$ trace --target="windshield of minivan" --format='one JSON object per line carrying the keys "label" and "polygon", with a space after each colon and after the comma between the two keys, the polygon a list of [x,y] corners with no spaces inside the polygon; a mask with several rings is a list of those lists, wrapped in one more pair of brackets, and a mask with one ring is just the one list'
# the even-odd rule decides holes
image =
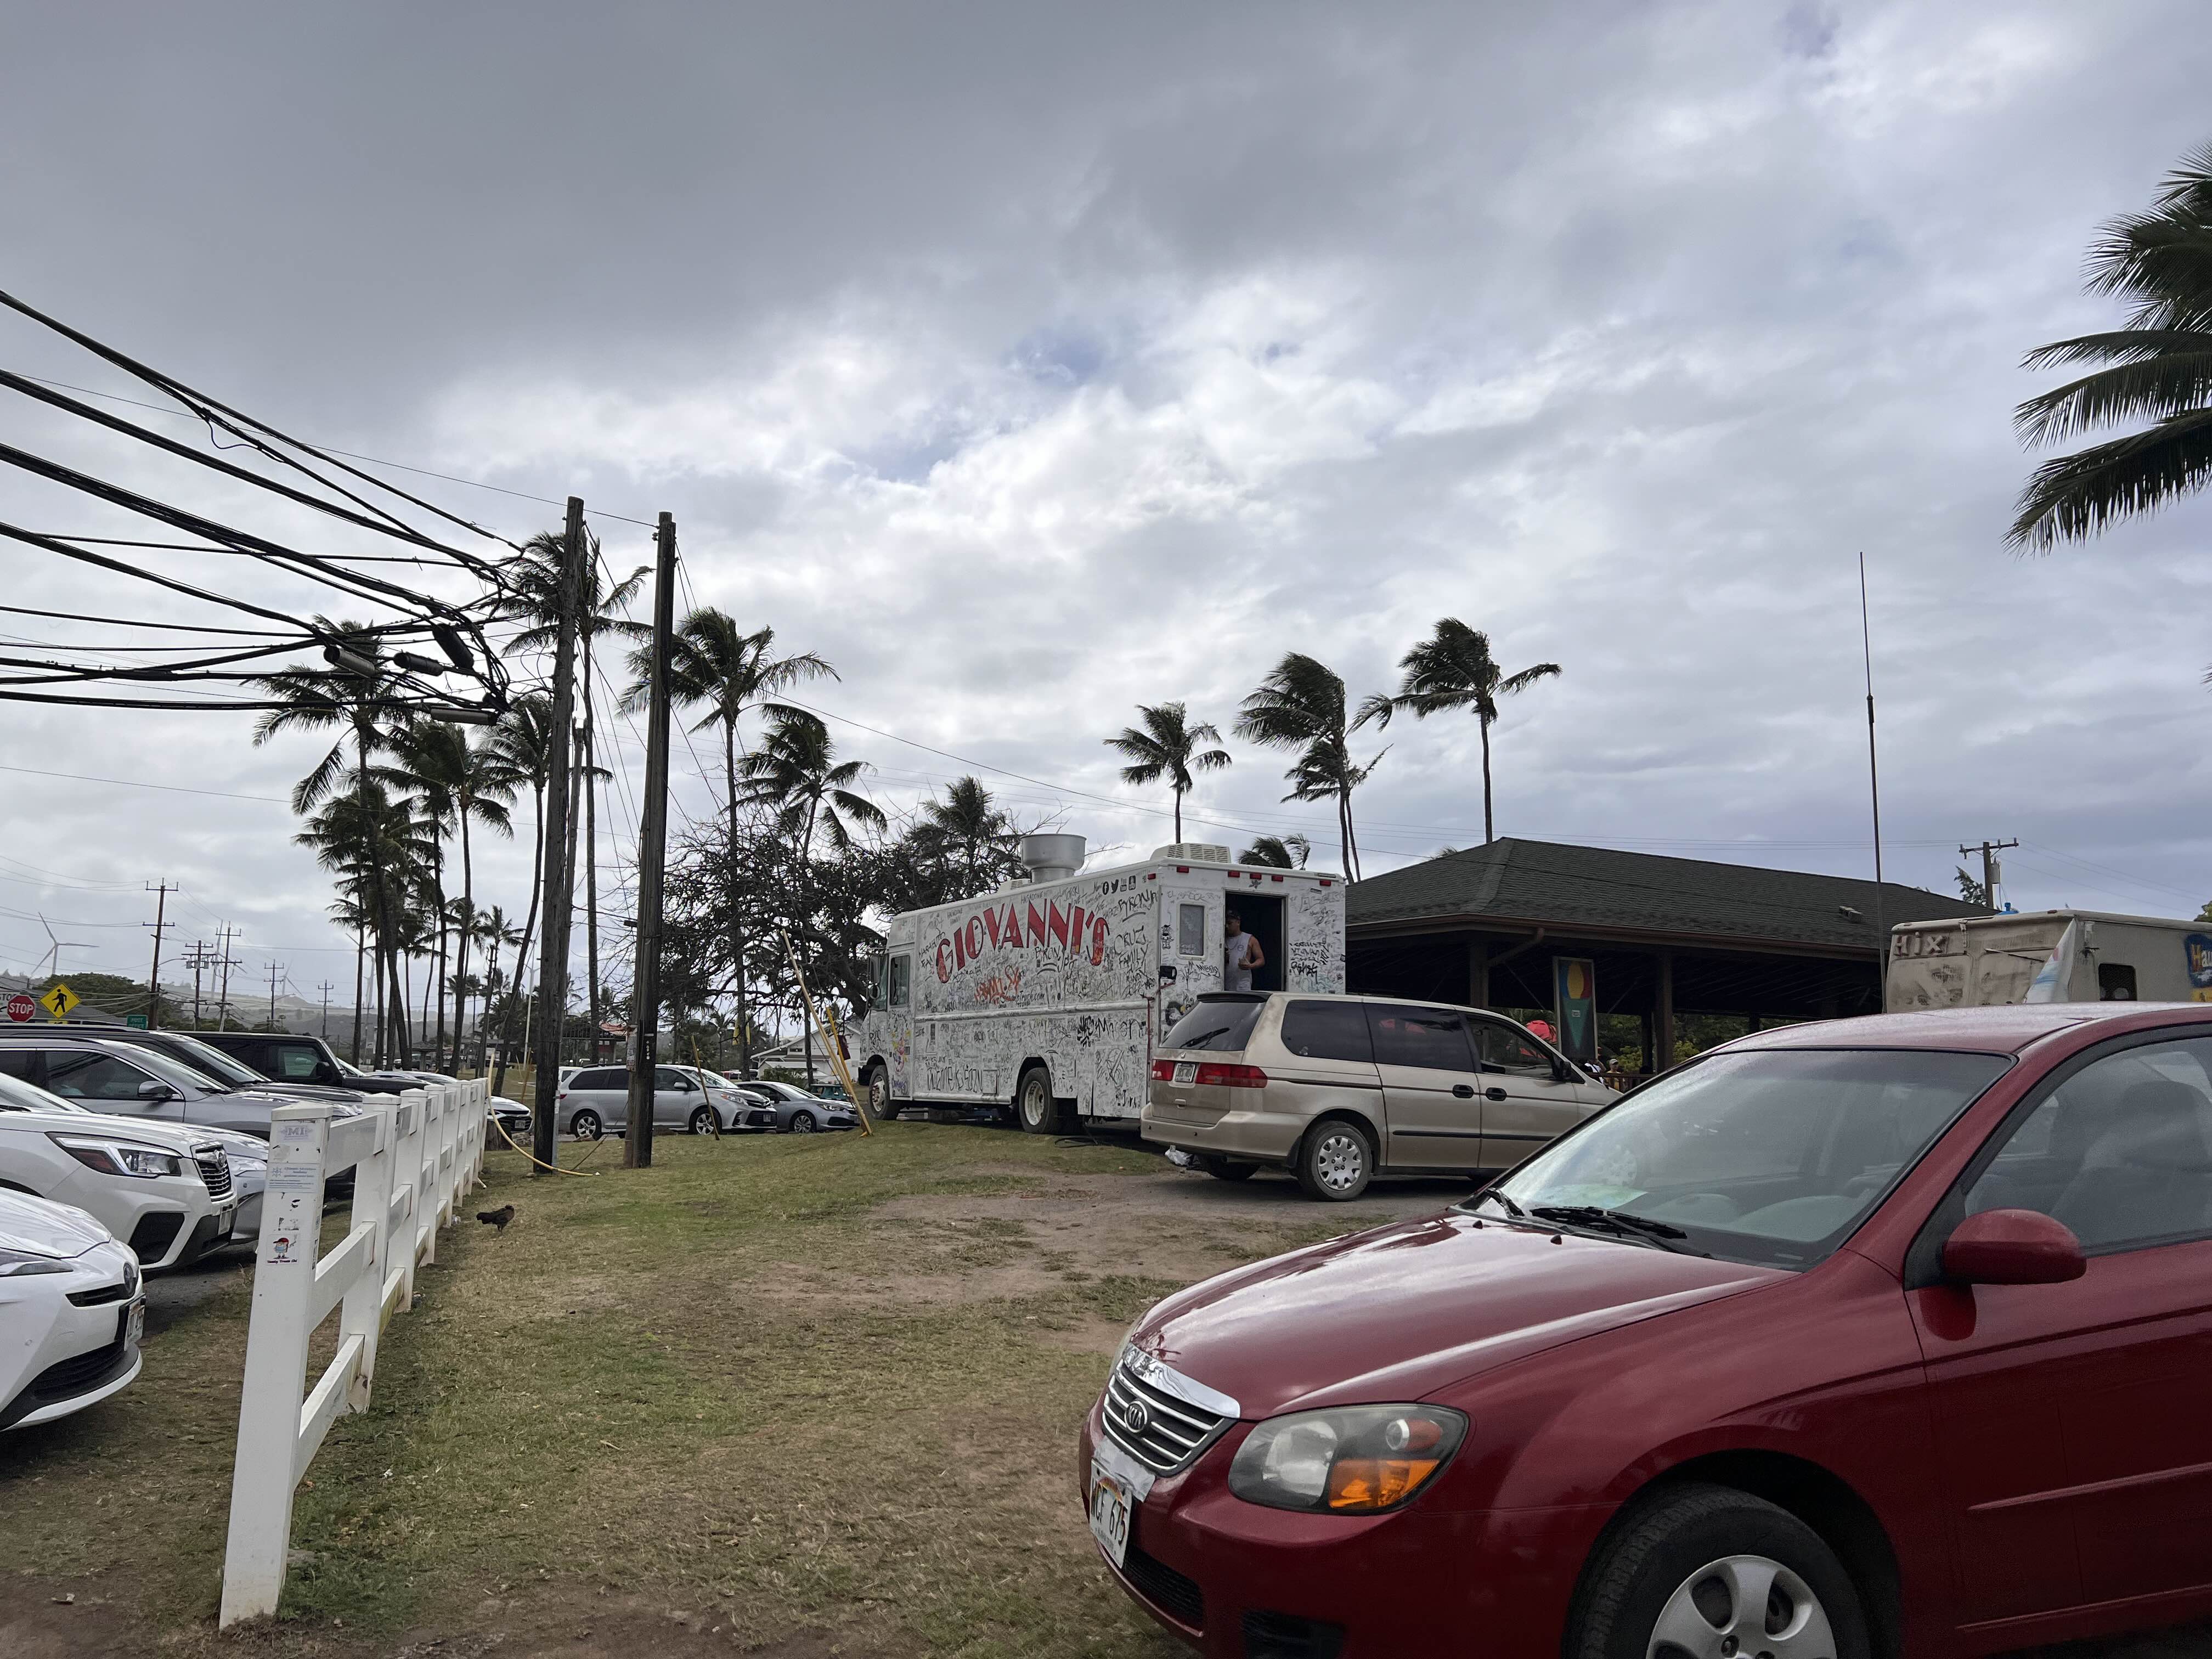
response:
{"label": "windshield of minivan", "polygon": [[[1496,1188],[1528,1216],[1741,1261],[1795,1268],[1811,1267],[1833,1252],[1929,1146],[2010,1063],[2002,1055],[1906,1050],[1780,1050],[1718,1055],[1645,1086],[1516,1170]],[[1471,1200],[1489,1212],[1498,1199]]]}
{"label": "windshield of minivan", "polygon": [[164,1042],[176,1045],[183,1057],[170,1050],[157,1048],[155,1052],[163,1052],[198,1070],[204,1071],[231,1089],[264,1087],[269,1079],[216,1048],[182,1033],[164,1033]]}
{"label": "windshield of minivan", "polygon": [[1164,1048],[1229,1051],[1242,1051],[1265,1003],[1265,997],[1218,997],[1203,995],[1197,1006],[1176,1022],[1162,1042]]}

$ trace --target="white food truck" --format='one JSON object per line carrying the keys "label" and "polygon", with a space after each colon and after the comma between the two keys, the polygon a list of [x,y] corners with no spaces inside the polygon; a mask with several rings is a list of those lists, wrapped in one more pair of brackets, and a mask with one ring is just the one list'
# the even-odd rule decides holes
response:
{"label": "white food truck", "polygon": [[1083,873],[1083,836],[1030,836],[1020,845],[1030,877],[970,900],[896,915],[887,927],[872,1008],[844,1033],[854,1074],[880,1115],[909,1105],[1000,1106],[1031,1133],[1062,1133],[1086,1119],[1137,1121],[1147,1097],[1152,1049],[1204,992],[1224,988],[1224,915],[1232,909],[1265,956],[1251,988],[1341,994],[1345,986],[1345,885],[1333,874],[1233,865],[1224,847],[1185,843],[1160,848],[1146,861]]}
{"label": "white food truck", "polygon": [[2158,919],[2066,909],[1906,923],[1893,928],[1887,1006],[1891,1012],[2022,1003],[2115,1000],[2212,1001],[2212,922]]}

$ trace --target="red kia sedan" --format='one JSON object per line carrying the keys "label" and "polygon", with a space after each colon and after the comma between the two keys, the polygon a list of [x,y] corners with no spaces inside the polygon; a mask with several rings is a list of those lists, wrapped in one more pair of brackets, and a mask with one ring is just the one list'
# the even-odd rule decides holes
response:
{"label": "red kia sedan", "polygon": [[2109,1004],[1947,1011],[1799,1026],[1734,1042],[1635,1091],[1453,1210],[1341,1238],[1211,1279],[1163,1301],[1133,1327],[1081,1435],[1078,1471],[1097,1546],[1128,1592],[1162,1624],[1216,1659],[1409,1659],[1451,1655],[1592,1659],[1937,1659],[2173,1623],[2212,1613],[2212,1007]]}

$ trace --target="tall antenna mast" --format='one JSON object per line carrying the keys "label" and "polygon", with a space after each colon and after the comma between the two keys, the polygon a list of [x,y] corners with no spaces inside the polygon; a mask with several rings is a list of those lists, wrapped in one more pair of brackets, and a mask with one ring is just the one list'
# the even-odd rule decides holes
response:
{"label": "tall antenna mast", "polygon": [[1875,921],[1880,944],[1880,1007],[1887,1011],[1887,973],[1889,958],[1890,941],[1885,917],[1881,837],[1880,819],[1878,761],[1875,735],[1875,705],[1871,673],[1870,625],[1863,551],[1858,555],[1865,679],[1875,876]]}

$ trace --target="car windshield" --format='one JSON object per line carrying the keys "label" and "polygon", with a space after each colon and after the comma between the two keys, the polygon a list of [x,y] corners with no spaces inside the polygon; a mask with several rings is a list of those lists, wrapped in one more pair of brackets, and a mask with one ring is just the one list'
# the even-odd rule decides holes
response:
{"label": "car windshield", "polygon": [[0,1073],[0,1110],[20,1111],[82,1113],[85,1109],[4,1073]]}
{"label": "car windshield", "polygon": [[188,1099],[222,1091],[204,1075],[163,1054],[132,1044],[118,1043],[107,1047],[105,1051],[126,1060],[183,1091]]}
{"label": "car windshield", "polygon": [[171,1032],[164,1035],[164,1045],[173,1045],[174,1053],[167,1048],[153,1049],[157,1053],[169,1053],[180,1062],[204,1073],[230,1088],[254,1088],[263,1086],[270,1080],[223,1052],[185,1034]]}
{"label": "car windshield", "polygon": [[1749,1263],[1803,1269],[1832,1255],[1931,1144],[2010,1063],[2002,1055],[1929,1051],[1795,1049],[1720,1054],[1647,1085],[1519,1168],[1496,1188],[1525,1215]]}

